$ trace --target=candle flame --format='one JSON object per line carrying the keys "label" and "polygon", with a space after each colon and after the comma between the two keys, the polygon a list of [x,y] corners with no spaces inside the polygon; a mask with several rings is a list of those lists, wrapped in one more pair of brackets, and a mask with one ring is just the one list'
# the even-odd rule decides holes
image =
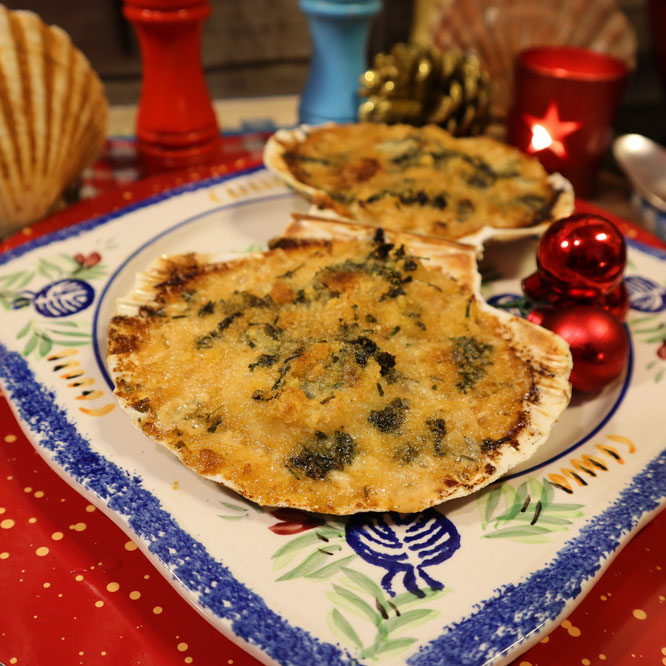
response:
{"label": "candle flame", "polygon": [[576,121],[564,121],[560,119],[559,112],[555,103],[551,102],[544,115],[540,117],[527,114],[523,114],[524,121],[531,132],[531,140],[527,147],[527,152],[533,154],[541,151],[548,150],[562,160],[567,159],[567,151],[563,142],[566,137],[579,129],[582,123]]}
{"label": "candle flame", "polygon": [[547,129],[543,125],[535,124],[532,128],[532,133],[531,148],[535,151],[539,151],[549,147],[553,142],[552,138]]}

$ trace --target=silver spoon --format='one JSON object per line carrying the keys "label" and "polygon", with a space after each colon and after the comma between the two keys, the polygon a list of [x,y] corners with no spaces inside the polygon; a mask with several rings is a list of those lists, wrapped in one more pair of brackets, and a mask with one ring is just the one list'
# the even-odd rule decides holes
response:
{"label": "silver spoon", "polygon": [[659,210],[666,212],[666,149],[653,141],[639,134],[627,134],[617,138],[613,144],[613,153],[617,161],[636,190],[653,206]]}

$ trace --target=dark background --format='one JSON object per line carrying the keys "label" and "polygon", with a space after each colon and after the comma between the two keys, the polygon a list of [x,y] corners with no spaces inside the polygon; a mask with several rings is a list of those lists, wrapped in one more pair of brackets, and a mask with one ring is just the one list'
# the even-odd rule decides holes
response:
{"label": "dark background", "polygon": [[[212,98],[224,98],[299,93],[304,85],[309,63],[310,43],[306,19],[298,6],[298,0],[211,0],[212,14],[205,25],[202,59]],[[141,69],[140,55],[132,29],[123,16],[121,0],[16,0],[5,3],[11,9],[32,9],[47,22],[59,25],[68,32],[77,46],[86,54],[105,83],[108,98],[112,104],[136,103],[139,97]],[[639,42],[638,65],[627,86],[615,126],[616,133],[638,132],[666,145],[666,99],[659,75],[651,34],[647,0],[620,0],[619,4],[635,28]],[[408,40],[413,3],[409,0],[384,0],[384,9],[375,19],[370,35],[368,55],[388,49],[394,42]],[[656,32],[666,41],[666,24]]]}

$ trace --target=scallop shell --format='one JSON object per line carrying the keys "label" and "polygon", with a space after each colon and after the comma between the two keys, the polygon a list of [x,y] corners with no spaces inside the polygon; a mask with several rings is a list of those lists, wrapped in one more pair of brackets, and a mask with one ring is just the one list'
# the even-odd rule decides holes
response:
{"label": "scallop shell", "polygon": [[[482,254],[484,243],[489,240],[500,241],[510,241],[516,239],[541,235],[553,221],[570,215],[574,209],[574,192],[571,183],[558,172],[548,175],[548,182],[554,193],[559,191],[559,197],[550,214],[550,219],[534,226],[518,228],[500,228],[486,225],[474,233],[456,239],[457,242],[474,246],[478,254]],[[315,188],[296,179],[284,161],[283,155],[289,145],[304,141],[311,130],[316,127],[303,124],[295,128],[279,130],[271,136],[265,146],[263,158],[265,166],[273,173],[307,200],[314,201],[320,199],[321,192]],[[318,218],[327,218],[333,221],[360,224],[357,220],[343,217],[338,213],[328,209],[323,209],[313,204],[310,210],[311,215]]]}
{"label": "scallop shell", "polygon": [[[465,496],[494,481],[513,467],[529,458],[548,437],[553,426],[569,403],[572,389],[568,380],[572,362],[569,347],[563,339],[544,328],[487,304],[481,294],[481,277],[478,271],[473,247],[445,240],[386,229],[384,239],[396,247],[402,246],[408,255],[427,259],[429,266],[455,279],[461,289],[474,295],[479,308],[496,320],[520,357],[539,369],[534,378],[539,400],[525,401],[521,417],[526,426],[519,431],[512,445],[498,448],[493,454],[491,465],[483,465],[462,484],[433,485],[406,483],[403,470],[397,476],[389,475],[380,495],[369,495],[359,503],[359,488],[340,471],[338,478],[349,491],[336,496],[332,485],[324,484],[316,494],[291,489],[278,477],[261,471],[270,457],[278,455],[274,447],[267,447],[259,458],[242,457],[244,461],[254,460],[251,473],[234,474],[226,462],[214,469],[202,470],[186,457],[187,439],[176,446],[164,430],[159,436],[149,427],[145,409],[137,407],[146,396],[133,390],[138,386],[136,374],[141,368],[141,343],[136,344],[132,319],[144,321],[146,326],[156,325],[142,318],[141,312],[165,306],[160,292],[166,281],[186,270],[190,277],[200,270],[213,272],[223,267],[245,266],[249,277],[275,259],[275,249],[228,259],[228,255],[195,254],[163,256],[156,259],[142,272],[138,273],[131,291],[116,302],[116,315],[109,324],[108,338],[111,342],[107,359],[110,374],[116,386],[133,388],[115,391],[120,405],[136,427],[168,449],[203,477],[220,483],[261,504],[337,514],[349,514],[361,511],[397,511],[411,514],[444,501]],[[343,224],[295,214],[293,220],[283,232],[283,240],[301,240],[276,252],[290,253],[312,241],[321,240],[333,242],[356,241],[376,243],[376,230],[365,225]],[[225,460],[232,465],[236,446],[243,445],[234,433],[227,441]],[[192,375],[177,373],[169,379],[179,396],[183,396],[181,381],[192,383]],[[230,375],[224,372],[215,381],[228,382]],[[219,445],[209,439],[210,452]],[[270,291],[270,279],[261,285]],[[263,279],[271,273],[261,273]],[[124,346],[132,338],[132,345]]]}
{"label": "scallop shell", "polygon": [[99,155],[104,145],[108,108],[101,81],[84,55],[74,46],[66,33],[56,26],[48,26],[34,13],[27,11],[11,11],[0,5],[0,236],[5,235],[45,215],[58,199],[66,186]]}
{"label": "scallop shell", "polygon": [[494,85],[492,114],[500,118],[505,117],[511,102],[514,60],[517,53],[529,47],[553,45],[585,47],[621,58],[633,69],[636,59],[637,41],[633,28],[614,0],[492,0],[442,0],[430,27],[430,43],[441,49],[457,48],[477,54],[487,67]]}

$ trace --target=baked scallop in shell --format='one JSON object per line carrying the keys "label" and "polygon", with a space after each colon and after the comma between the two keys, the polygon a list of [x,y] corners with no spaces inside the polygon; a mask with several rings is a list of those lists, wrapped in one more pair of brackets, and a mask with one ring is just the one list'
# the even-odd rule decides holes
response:
{"label": "baked scallop in shell", "polygon": [[571,214],[574,206],[573,190],[569,182],[558,174],[548,175],[538,161],[514,148],[488,137],[456,138],[437,126],[388,125],[376,123],[359,123],[346,125],[304,126],[291,130],[279,130],[267,141],[263,160],[268,169],[317,206],[319,215],[472,244],[479,247],[488,239],[504,240],[542,233],[552,221]]}
{"label": "baked scallop in shell", "polygon": [[335,514],[375,511],[414,512],[480,489],[528,457],[543,443],[570,399],[571,358],[567,344],[553,333],[487,305],[480,296],[474,247],[400,232],[300,217],[267,250],[227,261],[193,254],[160,257],[138,277],[133,290],[121,300],[108,328],[108,363],[119,402],[139,429],[174,453],[186,466],[258,503]]}

